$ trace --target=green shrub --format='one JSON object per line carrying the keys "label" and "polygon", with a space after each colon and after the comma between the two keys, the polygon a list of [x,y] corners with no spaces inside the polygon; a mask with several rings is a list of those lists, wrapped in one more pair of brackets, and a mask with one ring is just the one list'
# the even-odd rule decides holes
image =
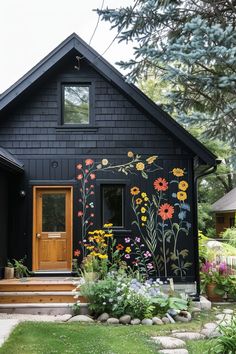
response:
{"label": "green shrub", "polygon": [[212,354],[235,354],[236,352],[236,317],[234,317],[231,322],[231,323],[226,326],[220,326],[220,330],[221,336],[218,337],[216,341],[214,341],[214,345],[211,348],[209,353]]}
{"label": "green shrub", "polygon": [[236,227],[230,227],[232,228],[228,228],[222,233],[221,234],[222,238],[230,245],[234,247],[236,247]]}

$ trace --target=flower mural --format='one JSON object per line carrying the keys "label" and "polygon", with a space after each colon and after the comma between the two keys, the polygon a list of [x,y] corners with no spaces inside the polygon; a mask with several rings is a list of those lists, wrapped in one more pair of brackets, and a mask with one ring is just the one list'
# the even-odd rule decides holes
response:
{"label": "flower mural", "polygon": [[120,172],[126,175],[137,175],[137,181],[141,181],[138,176],[148,180],[149,189],[143,191],[144,185],[137,184],[130,187],[132,218],[132,235],[128,235],[121,238],[114,247],[122,255],[123,260],[135,267],[143,274],[148,277],[168,277],[174,275],[179,276],[183,278],[192,264],[189,260],[189,250],[180,246],[185,244],[184,237],[188,237],[191,225],[188,221],[190,212],[190,206],[188,203],[188,192],[189,184],[187,180],[187,173],[185,169],[179,167],[175,167],[171,170],[168,178],[163,176],[162,168],[156,163],[157,159],[156,154],[145,159],[129,150],[127,154],[129,161],[123,164],[113,165],[106,157],[98,161],[88,158],[82,163],[77,164],[77,179],[80,186],[81,199],[79,199],[80,207],[78,212],[78,216],[81,221],[81,241],[78,256],[86,257],[87,253],[95,250],[88,248],[92,245],[85,247],[89,241],[89,234],[91,238],[91,228],[93,227],[95,214],[94,209],[94,186],[98,174],[102,171]]}

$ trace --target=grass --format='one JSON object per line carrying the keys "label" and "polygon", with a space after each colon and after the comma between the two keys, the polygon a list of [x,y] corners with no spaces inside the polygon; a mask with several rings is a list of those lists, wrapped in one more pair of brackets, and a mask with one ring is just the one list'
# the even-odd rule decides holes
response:
{"label": "grass", "polygon": [[[79,354],[147,354],[158,353],[158,347],[150,339],[151,336],[166,335],[172,330],[180,330],[197,331],[201,329],[204,323],[213,321],[215,317],[215,313],[219,312],[219,309],[215,308],[210,312],[202,312],[198,318],[187,324],[181,323],[171,325],[159,326],[113,326],[93,324],[65,323],[24,322],[17,326],[10,337],[0,349],[0,354],[60,354],[64,353]],[[207,348],[210,348],[213,342],[208,340],[203,340],[199,341],[187,341],[187,348],[190,354],[200,354],[207,353]],[[235,306],[220,306],[220,311],[222,311],[224,307],[235,309]]]}

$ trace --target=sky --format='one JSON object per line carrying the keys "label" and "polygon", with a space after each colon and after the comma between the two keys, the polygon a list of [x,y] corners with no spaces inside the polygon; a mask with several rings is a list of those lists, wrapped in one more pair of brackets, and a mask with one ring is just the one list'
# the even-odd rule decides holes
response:
{"label": "sky", "polygon": [[[75,32],[84,40],[88,43],[95,28],[99,16],[93,10],[102,6],[102,0],[0,0],[0,93],[4,91],[15,82],[72,33]],[[110,24],[100,21],[95,35],[90,45],[101,54],[105,51],[116,35],[116,31],[110,31]],[[104,56],[113,66],[117,61],[131,58],[132,54],[132,47],[124,43],[119,44],[116,40]],[[115,8],[122,6],[133,4],[133,0],[104,0],[104,7]]]}

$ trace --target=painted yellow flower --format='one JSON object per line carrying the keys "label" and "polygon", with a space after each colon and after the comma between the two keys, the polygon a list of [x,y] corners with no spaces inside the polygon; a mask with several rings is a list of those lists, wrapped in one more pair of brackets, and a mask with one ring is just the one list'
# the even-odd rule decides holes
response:
{"label": "painted yellow flower", "polygon": [[91,245],[86,247],[89,251],[90,250],[94,249],[94,247],[96,247]]}
{"label": "painted yellow flower", "polygon": [[143,216],[142,215],[141,220],[145,222],[146,220],[147,222],[147,217],[145,216]]}
{"label": "painted yellow flower", "polygon": [[146,159],[146,160],[148,164],[152,164],[157,158],[159,156],[150,156],[150,157]]}
{"label": "painted yellow flower", "polygon": [[181,191],[177,193],[177,199],[180,199],[178,200],[183,201],[187,199],[187,193],[183,191]]}
{"label": "painted yellow flower", "polygon": [[126,247],[125,252],[127,253],[131,253],[131,248],[130,247]]}
{"label": "painted yellow flower", "polygon": [[105,254],[100,254],[97,256],[101,259],[106,259],[109,257]]}
{"label": "painted yellow flower", "polygon": [[90,236],[88,239],[90,243],[91,242],[94,240],[94,239],[95,238]]}
{"label": "painted yellow flower", "polygon": [[139,171],[143,171],[145,167],[144,163],[142,162],[138,162],[136,165],[136,169]]}
{"label": "painted yellow flower", "polygon": [[140,191],[138,187],[133,187],[133,189],[132,187],[130,191],[132,195],[137,195],[141,192]]}
{"label": "painted yellow flower", "polygon": [[135,154],[131,151],[130,150],[127,154],[128,157],[132,158],[134,155]]}
{"label": "painted yellow flower", "polygon": [[141,213],[145,213],[146,212],[146,208],[142,207],[141,209]]}
{"label": "painted yellow flower", "polygon": [[109,165],[108,164],[108,160],[106,159],[102,159],[102,161],[101,162],[103,166]]}
{"label": "painted yellow flower", "polygon": [[92,256],[96,256],[94,257],[99,256],[99,253],[98,253],[94,251],[93,251],[89,254]]}
{"label": "painted yellow flower", "polygon": [[174,168],[172,171],[173,175],[177,177],[181,177],[184,176],[184,170],[180,168]]}
{"label": "painted yellow flower", "polygon": [[147,197],[145,197],[144,200],[146,202],[150,199]]}
{"label": "painted yellow flower", "polygon": [[111,223],[107,223],[109,224],[104,224],[103,227],[105,228],[109,228],[113,226],[113,224]]}
{"label": "painted yellow flower", "polygon": [[142,203],[142,199],[141,198],[137,198],[136,201],[137,206],[138,205]]}
{"label": "painted yellow flower", "polygon": [[107,233],[103,236],[107,238],[114,236],[113,235],[112,233],[111,233]]}
{"label": "painted yellow flower", "polygon": [[146,196],[148,195],[144,192],[141,193],[142,198],[148,197]]}
{"label": "painted yellow flower", "polygon": [[183,180],[182,182],[181,180],[178,186],[178,188],[182,191],[186,191],[188,188],[188,183],[187,182]]}

